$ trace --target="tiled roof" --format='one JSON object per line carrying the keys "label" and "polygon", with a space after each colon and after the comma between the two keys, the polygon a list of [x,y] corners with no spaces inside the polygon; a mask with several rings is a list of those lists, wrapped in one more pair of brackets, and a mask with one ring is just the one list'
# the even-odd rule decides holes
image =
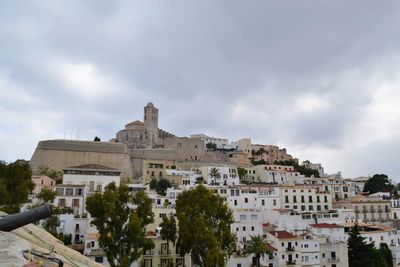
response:
{"label": "tiled roof", "polygon": [[285,231],[269,231],[268,233],[279,239],[293,239],[297,238],[296,236],[284,230]]}
{"label": "tiled roof", "polygon": [[271,252],[275,252],[278,250],[270,244],[269,243],[265,243],[263,244],[266,249]]}
{"label": "tiled roof", "polygon": [[335,224],[322,223],[319,223],[315,224],[310,224],[311,227],[316,228],[344,228],[343,226]]}

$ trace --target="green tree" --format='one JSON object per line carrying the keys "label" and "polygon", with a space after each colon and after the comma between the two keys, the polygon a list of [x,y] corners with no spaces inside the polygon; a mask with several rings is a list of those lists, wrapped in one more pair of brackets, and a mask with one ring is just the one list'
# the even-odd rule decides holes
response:
{"label": "green tree", "polygon": [[171,187],[172,187],[172,186],[171,182],[167,179],[163,178],[161,178],[158,180],[158,184],[157,193],[164,196],[166,195],[166,190]]}
{"label": "green tree", "polygon": [[209,174],[211,177],[214,183],[216,180],[216,179],[220,178],[221,175],[218,168],[213,167],[213,168],[210,169]]}
{"label": "green tree", "polygon": [[359,226],[356,224],[349,233],[348,246],[348,254],[349,266],[356,267],[363,267],[372,266],[371,264],[372,260],[371,256],[372,248],[375,246],[372,244],[367,244],[364,237],[361,236],[359,232],[360,230]]}
{"label": "green tree", "polygon": [[158,188],[158,180],[156,178],[152,178],[149,184],[150,189],[155,190],[159,189]]}
{"label": "green tree", "polygon": [[272,253],[268,250],[264,244],[263,239],[263,237],[259,235],[255,235],[250,237],[252,238],[246,242],[245,246],[243,251],[245,255],[249,255],[254,254],[257,260],[257,267],[260,267],[260,258],[265,256],[266,255],[272,255]]}
{"label": "green tree", "polygon": [[259,165],[264,165],[268,163],[263,159],[259,160],[258,161],[256,160],[251,160],[251,162],[254,166]]}
{"label": "green tree", "polygon": [[214,143],[210,143],[212,142],[206,144],[206,148],[209,150],[215,150],[213,151],[217,150],[217,145]]}
{"label": "green tree", "polygon": [[375,174],[365,183],[363,191],[368,193],[369,194],[373,194],[379,192],[391,192],[394,187],[391,183],[387,175],[383,174]]}
{"label": "green tree", "polygon": [[239,178],[242,179],[244,178],[247,172],[245,168],[238,167],[237,169]]}
{"label": "green tree", "polygon": [[169,252],[169,242],[170,240],[174,246],[176,241],[177,235],[177,230],[176,221],[173,215],[171,214],[169,217],[165,216],[164,216],[161,224],[160,225],[161,229],[160,233],[163,240],[166,240],[167,244],[167,249]]}
{"label": "green tree", "polygon": [[42,202],[52,203],[54,200],[57,194],[56,192],[52,190],[47,188],[43,188],[39,194],[36,197],[40,199],[44,201]]}
{"label": "green tree", "polygon": [[94,139],[95,142],[100,142],[102,140],[100,138],[96,136]]}
{"label": "green tree", "polygon": [[[93,218],[91,222],[99,230],[99,244],[105,252],[107,259],[112,267],[119,266],[126,267],[130,266],[132,262],[140,258],[143,253],[143,251],[154,248],[154,243],[150,240],[146,238],[145,225],[153,220],[153,214],[149,212],[148,204],[150,200],[144,192],[136,194],[134,201],[130,196],[128,187],[122,183],[118,188],[114,183],[107,185],[103,194],[99,193],[95,193],[87,198],[86,208]],[[132,200],[137,206],[136,211],[131,210],[128,205]]]}
{"label": "green tree", "polygon": [[166,194],[166,190],[172,186],[171,182],[167,179],[163,178],[161,178],[157,180],[156,178],[152,178],[149,185],[150,189],[155,190],[160,195],[165,196]]}
{"label": "green tree", "polygon": [[55,180],[57,184],[63,183],[62,182],[63,176],[63,172],[59,170],[55,170],[51,169],[46,165],[40,165],[38,168],[38,173],[41,175],[45,175]]}
{"label": "green tree", "polygon": [[176,202],[176,211],[178,223],[178,234],[177,247],[180,254],[191,253],[192,262],[197,265],[202,266],[225,266],[228,255],[232,252],[235,245],[234,237],[230,230],[230,226],[233,222],[232,213],[224,201],[220,196],[213,193],[200,184],[194,189],[183,192],[178,198]]}
{"label": "green tree", "polygon": [[28,162],[20,160],[17,160],[16,162],[8,164],[0,160],[0,209],[8,213],[15,213],[19,212],[21,204],[26,203],[28,198],[29,193],[33,190],[34,184],[31,179],[32,173]]}
{"label": "green tree", "polygon": [[289,166],[293,166],[295,171],[299,172],[299,173],[308,177],[314,176],[315,178],[319,178],[320,176],[318,170],[308,168],[306,165],[306,164],[310,164],[310,161],[307,160],[303,162],[303,165],[299,165],[296,161],[292,160],[285,160],[281,161],[275,161],[274,164],[278,165]]}
{"label": "green tree", "polygon": [[387,267],[393,267],[393,258],[392,253],[387,244],[385,243],[381,243],[380,246],[379,251],[382,257],[385,262]]}

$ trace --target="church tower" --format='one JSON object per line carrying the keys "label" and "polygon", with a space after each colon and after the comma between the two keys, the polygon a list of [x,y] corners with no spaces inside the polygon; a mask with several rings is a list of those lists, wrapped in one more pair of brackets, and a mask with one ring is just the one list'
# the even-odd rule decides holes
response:
{"label": "church tower", "polygon": [[158,131],[159,133],[158,124],[158,109],[154,107],[153,103],[149,102],[144,108],[144,127],[147,132],[147,135],[149,139],[150,139],[153,146],[159,143],[158,140]]}

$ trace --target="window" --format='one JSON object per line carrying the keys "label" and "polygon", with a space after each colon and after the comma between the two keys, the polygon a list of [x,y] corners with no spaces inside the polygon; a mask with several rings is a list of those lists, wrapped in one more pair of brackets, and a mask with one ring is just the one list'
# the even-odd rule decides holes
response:
{"label": "window", "polygon": [[246,220],[246,215],[245,214],[241,214],[240,217],[240,219],[241,221]]}
{"label": "window", "polygon": [[94,183],[95,185],[94,181],[90,181],[89,184],[89,192],[94,192]]}
{"label": "window", "polygon": [[95,258],[95,262],[102,263],[103,263],[103,257],[101,256],[96,256]]}
{"label": "window", "polygon": [[66,188],[65,193],[67,196],[72,196],[73,194],[73,188]]}
{"label": "window", "polygon": [[245,203],[248,203],[248,198],[245,198]]}
{"label": "window", "polygon": [[237,206],[237,200],[235,198],[234,203],[234,205]]}
{"label": "window", "polygon": [[102,185],[97,185],[96,191],[98,192],[102,192]]}
{"label": "window", "polygon": [[251,228],[251,231],[254,231],[255,229],[255,227],[253,225]]}
{"label": "window", "polygon": [[257,216],[258,217],[256,214],[252,214],[251,216],[251,220],[257,220]]}
{"label": "window", "polygon": [[64,188],[56,188],[56,191],[57,195],[63,195],[64,193]]}
{"label": "window", "polygon": [[312,196],[309,196],[309,201],[310,203],[313,202]]}
{"label": "window", "polygon": [[288,203],[289,201],[289,200],[288,196],[285,196],[285,203]]}
{"label": "window", "polygon": [[73,199],[72,203],[72,207],[75,208],[79,208],[79,199]]}
{"label": "window", "polygon": [[296,203],[297,203],[297,197],[295,196],[293,196],[293,202]]}
{"label": "window", "polygon": [[273,203],[273,205],[276,206],[276,200],[274,198]]}
{"label": "window", "polygon": [[263,198],[261,202],[262,206],[265,206],[265,200]]}
{"label": "window", "polygon": [[305,200],[304,196],[301,196],[301,203],[304,203],[305,201]]}
{"label": "window", "polygon": [[65,206],[66,200],[64,198],[60,198],[58,201],[58,207],[60,208],[64,208]]}

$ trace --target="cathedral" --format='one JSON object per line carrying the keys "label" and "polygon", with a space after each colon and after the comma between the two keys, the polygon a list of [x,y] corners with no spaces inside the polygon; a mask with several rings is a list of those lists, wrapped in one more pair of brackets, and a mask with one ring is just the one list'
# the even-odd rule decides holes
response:
{"label": "cathedral", "polygon": [[134,121],[129,123],[125,125],[125,129],[119,131],[116,136],[116,141],[126,144],[129,149],[159,148],[164,148],[164,138],[171,138],[175,137],[174,135],[162,130],[158,128],[158,110],[151,101],[144,108],[144,117],[143,122],[139,120]]}

